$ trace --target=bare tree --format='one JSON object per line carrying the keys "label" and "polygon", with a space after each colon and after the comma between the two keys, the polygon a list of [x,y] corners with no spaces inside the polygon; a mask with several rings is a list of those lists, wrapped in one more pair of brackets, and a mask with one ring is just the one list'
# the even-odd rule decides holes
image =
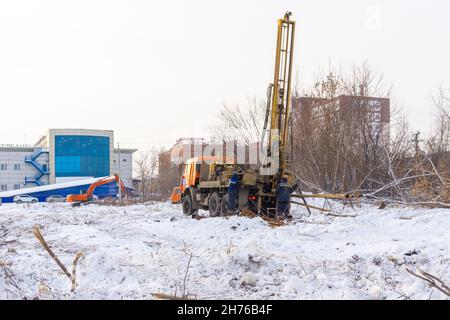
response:
{"label": "bare tree", "polygon": [[170,151],[166,151],[163,149],[159,149],[158,169],[157,190],[156,190],[161,199],[167,199],[172,192],[175,186],[179,186],[180,181],[181,171],[183,167],[183,164],[178,164],[172,163]]}
{"label": "bare tree", "polygon": [[[404,111],[392,95],[392,86],[386,83],[382,74],[372,69],[367,62],[354,66],[347,72],[330,65],[325,73],[323,70],[317,74],[311,87],[303,90],[301,95],[306,98],[301,101],[298,87],[294,89],[293,112],[290,121],[291,127],[290,148],[290,165],[302,184],[302,188],[320,192],[337,192],[362,191],[371,199],[388,198],[394,202],[450,207],[449,176],[450,159],[447,153],[450,139],[450,91],[441,90],[434,98],[436,112],[435,131],[432,137],[426,141],[427,149],[421,150],[419,135],[411,133]],[[260,140],[265,116],[266,103],[252,99],[247,106],[230,108],[224,104],[219,110],[219,118],[221,125],[214,129],[215,136],[225,140],[236,139],[246,144]],[[373,97],[390,99],[390,122],[374,120]],[[345,112],[341,110],[336,98],[341,96],[340,102],[347,97],[351,98],[351,107]],[[321,108],[310,108],[298,102],[310,103]]]}
{"label": "bare tree", "polygon": [[235,105],[233,108],[223,103],[218,110],[218,115],[219,125],[211,128],[212,133],[215,138],[224,141],[236,140],[245,145],[249,145],[260,141],[266,112],[266,101],[254,99],[248,99],[247,104],[248,105],[242,106]]}
{"label": "bare tree", "polygon": [[434,131],[431,138],[427,141],[427,145],[428,149],[432,152],[441,152],[448,151],[450,146],[450,89],[446,90],[442,87],[437,91],[439,92],[432,97],[434,104],[435,115],[435,119],[434,124],[435,124]]}
{"label": "bare tree", "polygon": [[392,97],[392,85],[387,85],[384,79],[384,75],[374,70],[366,60],[362,64],[353,66],[350,73],[346,75],[344,81],[343,79],[344,86],[343,90],[345,94],[357,96],[368,97],[372,96],[381,97]]}
{"label": "bare tree", "polygon": [[434,206],[450,207],[450,152],[449,148],[450,138],[450,90],[446,90],[441,87],[436,95],[432,97],[435,112],[433,133],[425,142],[425,150],[420,153],[420,157],[415,157],[422,159],[419,171],[423,173],[423,176],[416,180],[412,190],[415,200],[421,203]]}
{"label": "bare tree", "polygon": [[140,181],[138,187],[141,201],[145,201],[148,200],[152,187],[152,183],[157,171],[158,161],[158,153],[157,149],[153,149],[149,151],[142,152],[137,160],[135,160],[136,169],[137,177]]}
{"label": "bare tree", "polygon": [[[367,62],[351,67],[349,72],[342,72],[340,68],[329,66],[326,72],[321,71],[316,75],[313,85],[308,89],[303,91],[304,98],[298,99],[294,109],[292,130],[293,168],[305,188],[313,191],[344,192],[355,190],[370,192],[386,195],[394,191],[401,195],[399,184],[404,174],[409,177],[414,171],[403,170],[407,166],[413,166],[411,135],[405,115],[397,103],[392,100],[392,86],[386,84],[381,73],[374,71]],[[377,114],[375,118],[373,97],[390,99],[390,123],[380,122]],[[413,181],[408,180],[410,188]],[[387,184],[392,187],[384,188]]]}

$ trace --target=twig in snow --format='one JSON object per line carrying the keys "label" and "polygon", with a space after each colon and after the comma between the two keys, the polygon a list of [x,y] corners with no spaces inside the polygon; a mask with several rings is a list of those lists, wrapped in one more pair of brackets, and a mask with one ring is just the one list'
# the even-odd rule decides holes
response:
{"label": "twig in snow", "polygon": [[[159,299],[168,300],[193,300],[192,298],[188,296],[184,297],[179,297],[175,295],[170,295],[162,293],[152,293],[152,297],[153,296]],[[194,294],[194,299],[196,299],[196,297]]]}
{"label": "twig in snow", "polygon": [[306,270],[304,268],[302,263],[300,259],[296,256],[296,260],[297,259],[304,274],[305,277],[307,274]]}
{"label": "twig in snow", "polygon": [[295,223],[313,224],[323,225],[330,224],[329,222],[322,222],[324,221],[318,222],[312,221],[308,221],[304,219],[293,219]]}
{"label": "twig in snow", "polygon": [[65,274],[71,279],[71,274],[48,245],[44,238],[43,237],[40,231],[37,227],[33,227],[33,233],[35,236],[39,241],[44,248],[50,255],[58,265]]}
{"label": "twig in snow", "polygon": [[10,265],[11,264],[4,263],[0,263],[0,265],[3,269],[5,275],[5,279],[7,279],[10,284],[14,287],[20,292],[21,292],[21,290],[17,283],[15,281],[13,277],[14,277],[14,273],[12,272],[10,268],[6,267]]}
{"label": "twig in snow", "polygon": [[186,286],[186,281],[190,265],[193,255],[191,252],[190,255],[186,270],[183,282],[183,297],[186,297],[186,290],[185,292]]}
{"label": "twig in snow", "polygon": [[406,271],[411,274],[427,282],[430,287],[434,287],[448,296],[450,296],[450,288],[440,279],[424,271],[419,268],[417,268],[419,274],[415,273],[409,269],[407,268],[406,267]]}
{"label": "twig in snow", "polygon": [[402,292],[398,290],[399,291],[395,290],[394,290],[392,291],[396,293],[400,296],[396,299],[401,298],[403,298],[403,300],[411,300],[411,297],[412,295],[409,296]]}
{"label": "twig in snow", "polygon": [[316,239],[317,237],[317,235],[313,235],[302,233],[298,233],[298,235],[303,236],[310,237]]}
{"label": "twig in snow", "polygon": [[71,289],[72,293],[75,289],[76,285],[76,269],[78,261],[83,255],[83,253],[82,252],[78,252],[75,257],[73,261],[72,268],[72,278],[71,276],[72,283],[72,287]]}
{"label": "twig in snow", "polygon": [[[12,265],[12,263],[10,262],[5,262],[1,260],[0,261],[0,267],[2,267],[5,277],[5,284],[9,284],[13,286],[18,292],[20,296],[21,296],[26,300],[27,298],[22,290],[14,279],[15,273],[8,267]],[[8,292],[14,293],[8,289],[5,290]]]}
{"label": "twig in snow", "polygon": [[[188,247],[185,241],[183,239],[184,248],[183,250],[186,255],[189,255],[189,258],[186,270],[183,281],[183,293],[182,297],[183,299],[189,296],[190,295],[186,295],[186,281],[190,265],[193,255],[193,253],[188,250]],[[176,294],[175,295],[176,297]]]}
{"label": "twig in snow", "polygon": [[76,268],[78,260],[83,256],[83,252],[78,252],[75,257],[73,261],[73,265],[72,274],[70,273],[64,265],[59,259],[49,246],[43,237],[39,229],[40,228],[34,227],[33,229],[33,233],[35,236],[39,241],[44,248],[58,265],[61,269],[71,281],[72,283],[71,291],[73,292],[75,290],[76,282]]}
{"label": "twig in snow", "polygon": [[18,240],[11,240],[7,241],[2,241],[4,242],[0,243],[0,246],[4,246],[9,244],[12,243],[16,242]]}
{"label": "twig in snow", "polygon": [[192,298],[197,299],[197,298],[196,294],[192,295],[188,293],[186,295],[186,282],[190,266],[191,261],[193,257],[193,253],[188,250],[188,247],[185,241],[183,241],[183,252],[187,255],[189,255],[189,258],[185,273],[183,280],[182,291],[182,295],[179,297],[177,296],[178,286],[182,287],[175,280],[175,293],[172,295],[170,295],[162,293],[152,293],[153,296],[159,299],[170,300],[192,300]]}
{"label": "twig in snow", "polygon": [[330,213],[326,213],[327,216],[340,217],[350,217],[355,218],[356,216],[357,215],[352,215],[338,214]]}

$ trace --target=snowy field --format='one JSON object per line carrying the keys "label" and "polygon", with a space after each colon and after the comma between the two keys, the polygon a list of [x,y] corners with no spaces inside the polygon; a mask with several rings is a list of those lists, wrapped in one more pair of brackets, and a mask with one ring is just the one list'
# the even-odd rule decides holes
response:
{"label": "snowy field", "polygon": [[[301,217],[306,211],[298,206],[294,211],[295,221],[286,226],[272,228],[263,219],[242,217],[194,219],[182,215],[181,206],[161,203],[122,207],[92,205],[74,209],[66,204],[3,204],[0,208],[0,299],[154,299],[153,293],[176,294],[181,296],[183,290],[198,299],[445,299],[449,297],[406,272],[406,268],[414,270],[419,267],[450,284],[450,210],[441,209],[387,208],[383,210],[367,206],[353,210],[345,209],[346,214],[356,214],[356,218],[329,217],[315,211],[311,217]],[[77,289],[72,293],[70,281],[36,239],[31,231],[37,225],[50,246],[71,272],[73,257],[81,250],[84,254],[77,265]],[[191,259],[185,282],[184,278],[191,254]]]}

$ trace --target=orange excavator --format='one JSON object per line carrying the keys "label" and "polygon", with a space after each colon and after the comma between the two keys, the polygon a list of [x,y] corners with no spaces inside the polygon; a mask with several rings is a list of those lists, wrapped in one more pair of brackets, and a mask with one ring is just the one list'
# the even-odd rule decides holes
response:
{"label": "orange excavator", "polygon": [[101,179],[91,184],[88,189],[86,193],[78,194],[72,194],[67,196],[66,201],[69,202],[73,203],[73,206],[78,206],[84,203],[89,203],[93,201],[94,200],[93,193],[96,187],[107,184],[114,181],[118,184],[121,189],[122,193],[123,191],[124,193],[125,189],[123,182],[120,178],[118,174],[115,174],[115,175]]}

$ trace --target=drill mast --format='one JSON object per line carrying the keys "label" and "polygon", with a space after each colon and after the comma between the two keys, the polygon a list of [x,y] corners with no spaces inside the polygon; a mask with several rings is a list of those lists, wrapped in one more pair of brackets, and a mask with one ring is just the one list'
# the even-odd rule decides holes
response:
{"label": "drill mast", "polygon": [[[268,97],[271,101],[269,106],[270,110],[270,131],[268,147],[268,153],[272,158],[278,160],[279,175],[283,175],[286,170],[288,165],[288,149],[289,118],[291,110],[291,94],[292,72],[294,43],[295,29],[295,21],[290,20],[291,12],[287,12],[283,18],[278,20],[278,24],[276,52],[274,76],[274,80],[269,89],[271,92]],[[271,149],[273,145],[279,145],[279,154],[274,154],[277,152]]]}

